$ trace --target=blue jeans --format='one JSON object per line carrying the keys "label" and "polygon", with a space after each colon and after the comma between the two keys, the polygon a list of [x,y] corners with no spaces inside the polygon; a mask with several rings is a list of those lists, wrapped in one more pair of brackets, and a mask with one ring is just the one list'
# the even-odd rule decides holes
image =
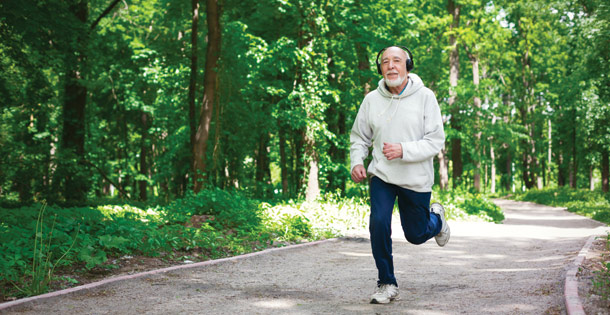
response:
{"label": "blue jeans", "polygon": [[402,228],[407,241],[416,245],[422,244],[439,233],[443,224],[439,215],[430,213],[429,209],[430,205],[431,192],[421,193],[389,184],[374,176],[370,182],[370,189],[371,209],[369,229],[373,256],[378,270],[378,284],[397,284],[394,271],[392,251],[391,228],[392,211],[397,197]]}

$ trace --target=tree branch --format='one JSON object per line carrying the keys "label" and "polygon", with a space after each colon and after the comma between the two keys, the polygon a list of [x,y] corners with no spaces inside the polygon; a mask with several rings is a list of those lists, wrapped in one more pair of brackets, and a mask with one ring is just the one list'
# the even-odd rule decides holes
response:
{"label": "tree branch", "polygon": [[96,169],[103,178],[109,182],[115,187],[118,189],[122,197],[123,196],[129,198],[129,196],[121,187],[121,186],[112,181],[104,172],[104,171],[94,164],[88,160],[82,159],[81,161],[85,164],[91,166]]}
{"label": "tree branch", "polygon": [[90,28],[90,30],[92,30],[96,27],[100,20],[104,17],[117,5],[120,0],[114,0],[102,13],[93,23]]}

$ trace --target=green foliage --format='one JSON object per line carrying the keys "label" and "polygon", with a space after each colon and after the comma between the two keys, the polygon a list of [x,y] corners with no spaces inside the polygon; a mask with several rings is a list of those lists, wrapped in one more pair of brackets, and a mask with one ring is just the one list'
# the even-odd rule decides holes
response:
{"label": "green foliage", "polygon": [[263,221],[273,234],[279,236],[280,240],[291,241],[303,239],[308,240],[338,236],[344,235],[353,230],[360,230],[368,225],[368,219],[369,207],[366,201],[359,198],[342,198],[335,194],[327,194],[313,203],[291,201],[275,205],[265,203],[260,204],[263,211]]}
{"label": "green foliage", "polygon": [[[576,188],[588,185],[589,170],[598,168],[610,145],[608,93],[608,6],[601,1],[455,1],[460,7],[459,23],[454,26],[445,1],[346,1],[261,0],[221,2],[222,39],[218,69],[218,92],[209,129],[206,183],[221,188],[236,187],[260,199],[299,198],[307,185],[309,160],[318,162],[320,187],[323,193],[339,191],[348,197],[355,194],[349,191],[349,131],[364,95],[375,88],[378,79],[373,60],[378,49],[391,44],[407,45],[414,52],[415,71],[433,91],[447,120],[445,127],[448,140],[461,139],[464,172],[450,181],[474,186],[472,178],[495,166],[504,190],[510,190],[512,185],[533,187],[542,176],[544,185],[565,184],[571,170]],[[75,16],[74,7],[64,1],[46,0],[43,5],[29,6],[14,0],[0,3],[0,156],[7,162],[0,164],[0,199],[3,204],[19,201],[21,206],[44,200],[65,204],[71,197],[136,199],[170,202],[189,191],[191,154],[189,110],[200,111],[208,31],[203,7],[199,9],[197,54],[192,55],[192,7],[185,1],[138,0],[119,4],[92,29],[92,23],[108,7],[105,1],[86,1],[89,17],[83,22]],[[87,92],[82,132],[85,142],[82,149],[65,140],[74,133],[65,126],[72,114],[65,103],[72,70],[80,74],[78,82]],[[459,79],[455,88],[449,83],[449,37],[457,37]],[[189,79],[196,81],[194,109],[189,107]],[[447,158],[454,160],[459,156],[452,146],[447,146]],[[475,63],[479,70],[478,84],[473,71]],[[456,100],[449,109],[450,91]],[[475,99],[481,100],[481,107],[474,106]]]}
{"label": "green foliage", "polygon": [[433,202],[436,201],[442,204],[446,210],[446,214],[449,220],[470,220],[477,219],[497,223],[501,223],[505,218],[501,209],[485,196],[480,194],[470,192],[466,190],[460,189],[459,190],[445,191],[433,191]]}
{"label": "green foliage", "polygon": [[[29,279],[40,280],[41,285],[33,289],[23,289],[26,295],[37,294],[45,290],[52,279],[53,270],[58,266],[77,265],[90,269],[105,265],[110,258],[128,254],[171,257],[182,252],[194,253],[200,259],[216,258],[249,252],[267,247],[274,241],[272,231],[262,224],[261,210],[256,202],[247,198],[242,193],[211,189],[175,201],[167,206],[143,209],[130,205],[103,205],[95,207],[61,208],[54,206],[45,207],[46,211],[39,211],[37,206],[8,209],[0,207],[0,283],[17,282],[22,288],[26,283],[36,284]],[[307,221],[297,217],[286,217],[279,225],[284,232],[282,240],[308,239],[320,236],[312,234],[312,228]],[[34,272],[30,268],[29,261],[34,261]],[[198,218],[208,218],[204,221],[192,220]]]}
{"label": "green foliage", "polygon": [[528,201],[558,207],[566,207],[568,211],[577,213],[610,225],[610,195],[602,193],[598,191],[593,191],[582,189],[572,189],[568,187],[560,187],[558,188],[549,188],[541,190],[531,190],[515,196],[515,199],[519,200]]}
{"label": "green foliage", "polygon": [[[51,251],[51,245],[53,242],[53,236],[57,215],[55,215],[53,223],[49,231],[45,230],[44,219],[44,213],[46,209],[46,203],[40,209],[36,223],[36,228],[34,232],[33,256],[30,264],[31,268],[24,277],[26,284],[21,288],[11,281],[16,288],[26,295],[37,295],[48,292],[49,284],[53,278],[54,271],[56,267],[70,251],[76,242],[76,238],[60,257],[57,259],[55,253]],[[78,229],[76,233],[76,237],[78,234]]]}
{"label": "green foliage", "polygon": [[237,228],[245,230],[252,230],[259,226],[261,221],[257,205],[253,200],[249,199],[242,194],[236,191],[224,190],[217,188],[213,188],[204,190],[195,195],[191,192],[187,192],[187,197],[179,199],[160,209],[165,219],[170,223],[184,223],[194,215],[212,215],[215,219],[211,222],[212,226],[219,228]]}
{"label": "green foliage", "polygon": [[[255,220],[243,209],[238,210],[241,214],[232,211],[233,217],[226,214],[218,215],[219,223],[204,223],[200,228],[186,227],[176,222],[171,222],[163,212],[152,209],[144,210],[127,205],[123,206],[101,206],[97,208],[66,208],[48,207],[46,213],[41,211],[38,222],[35,215],[39,212],[35,206],[12,209],[0,208],[0,242],[0,271],[2,275],[0,282],[11,281],[16,282],[25,281],[18,275],[26,273],[30,261],[34,261],[35,270],[27,273],[27,278],[42,279],[39,290],[24,290],[27,295],[39,293],[48,287],[48,282],[52,280],[52,271],[57,266],[83,263],[85,268],[90,269],[105,263],[109,258],[129,253],[156,256],[163,252],[170,253],[177,251],[199,251],[206,257],[221,257],[228,254],[250,251],[252,243],[267,244],[267,234],[260,232],[259,220]],[[225,239],[228,229],[235,229],[235,236]],[[53,218],[51,226],[47,223],[51,214]],[[182,204],[193,204],[198,201],[186,201]],[[80,225],[80,234],[71,236],[78,231]],[[250,209],[256,213],[257,206]],[[60,258],[57,253],[65,253]],[[216,209],[207,212],[215,213]]]}
{"label": "green foliage", "polygon": [[288,215],[284,215],[281,219],[279,223],[275,228],[278,235],[281,239],[288,241],[297,241],[303,239],[309,239],[312,235],[312,227],[308,219],[302,216],[294,215],[292,216]]}

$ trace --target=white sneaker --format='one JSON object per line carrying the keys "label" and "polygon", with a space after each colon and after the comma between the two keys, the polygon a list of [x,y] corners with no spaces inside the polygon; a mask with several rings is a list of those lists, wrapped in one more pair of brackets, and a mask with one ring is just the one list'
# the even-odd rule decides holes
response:
{"label": "white sneaker", "polygon": [[431,206],[430,211],[439,215],[441,219],[442,225],[441,231],[435,237],[437,244],[442,247],[448,243],[450,236],[450,229],[445,217],[445,210],[440,203],[433,203]]}
{"label": "white sneaker", "polygon": [[370,303],[373,304],[385,304],[389,303],[393,300],[397,299],[399,293],[399,289],[396,285],[392,284],[382,284],[376,288],[375,293],[372,295]]}

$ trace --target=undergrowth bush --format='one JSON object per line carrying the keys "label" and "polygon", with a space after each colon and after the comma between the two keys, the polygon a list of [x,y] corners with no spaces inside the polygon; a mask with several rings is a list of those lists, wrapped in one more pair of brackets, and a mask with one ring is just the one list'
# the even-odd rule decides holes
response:
{"label": "undergrowth bush", "polygon": [[[218,258],[252,251],[267,247],[272,243],[271,234],[263,225],[258,204],[236,192],[229,192],[215,189],[203,191],[196,195],[192,194],[165,207],[143,209],[130,205],[103,205],[95,207],[62,208],[49,205],[41,218],[41,234],[53,236],[48,239],[48,256],[43,260],[58,261],[62,254],[67,253],[59,262],[58,266],[81,265],[88,269],[104,264],[112,257],[130,254],[134,255],[159,256],[163,255],[172,259],[176,252],[193,252],[201,259]],[[30,268],[35,259],[34,248],[36,241],[36,224],[40,206],[33,205],[13,209],[0,208],[0,287],[5,288],[10,281],[26,286],[35,275]],[[195,215],[207,215],[208,220],[194,225],[189,220]],[[309,237],[306,226],[302,221],[296,232]]]}
{"label": "undergrowth bush", "polygon": [[208,190],[204,190],[197,194],[189,192],[186,197],[175,201],[166,206],[159,209],[167,221],[171,223],[188,221],[194,215],[211,215],[215,218],[210,223],[216,227],[238,228],[249,230],[259,227],[261,223],[261,219],[259,214],[258,203],[248,198],[236,191],[223,190],[219,188],[213,188]]}
{"label": "undergrowth bush", "polygon": [[[339,236],[344,235],[351,230],[365,228],[368,223],[368,217],[369,207],[367,201],[363,199],[355,197],[349,198],[340,198],[337,194],[329,193],[314,202],[309,203],[305,202],[296,202],[291,200],[286,203],[276,205],[272,205],[267,203],[262,203],[261,207],[263,211],[263,221],[269,230],[281,240],[293,241],[300,239],[315,239]],[[304,232],[295,234],[291,231],[300,231]]]}
{"label": "undergrowth bush", "polygon": [[505,218],[503,213],[499,207],[486,197],[484,195],[472,193],[468,191],[460,189],[447,191],[434,190],[432,200],[440,203],[445,207],[448,220],[473,221],[484,221],[497,223],[501,223]]}

